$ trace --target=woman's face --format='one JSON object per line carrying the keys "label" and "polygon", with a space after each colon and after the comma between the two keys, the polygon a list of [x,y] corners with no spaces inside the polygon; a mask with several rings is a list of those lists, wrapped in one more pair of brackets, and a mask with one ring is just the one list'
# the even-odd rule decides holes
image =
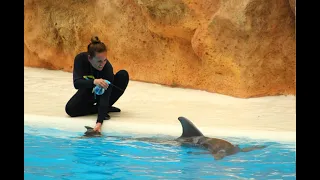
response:
{"label": "woman's face", "polygon": [[89,55],[89,61],[94,68],[100,71],[103,69],[107,61],[106,55],[107,53],[105,52],[101,52],[103,53],[95,53],[97,54],[93,57],[90,57]]}

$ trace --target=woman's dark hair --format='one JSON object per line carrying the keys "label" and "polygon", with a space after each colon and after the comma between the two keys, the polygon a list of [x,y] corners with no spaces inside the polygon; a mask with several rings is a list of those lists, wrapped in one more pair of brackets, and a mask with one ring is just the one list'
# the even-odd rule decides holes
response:
{"label": "woman's dark hair", "polygon": [[94,57],[96,53],[99,53],[107,51],[107,49],[106,45],[102,42],[101,42],[97,36],[93,36],[91,39],[91,43],[88,45],[87,50],[90,56],[93,57]]}

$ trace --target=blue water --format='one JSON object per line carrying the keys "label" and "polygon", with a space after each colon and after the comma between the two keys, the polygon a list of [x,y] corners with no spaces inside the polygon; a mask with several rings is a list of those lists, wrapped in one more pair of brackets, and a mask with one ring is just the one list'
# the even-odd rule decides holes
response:
{"label": "blue water", "polygon": [[[199,155],[188,154],[187,151],[205,151],[194,147],[188,147],[171,144],[143,141],[113,137],[80,139],[75,137],[81,136],[84,133],[67,132],[54,129],[43,129],[25,126],[24,176],[26,180],[58,180],[89,180],[126,179],[130,180],[139,179],[217,179],[225,180],[240,179],[296,179],[295,166],[295,154],[296,152],[295,143],[282,143],[261,141],[259,142],[249,139],[224,137],[228,140],[241,146],[239,147],[261,144],[269,146],[265,149],[236,154],[217,161],[209,154]],[[159,140],[170,138],[159,136]],[[112,136],[115,134],[104,134]]]}

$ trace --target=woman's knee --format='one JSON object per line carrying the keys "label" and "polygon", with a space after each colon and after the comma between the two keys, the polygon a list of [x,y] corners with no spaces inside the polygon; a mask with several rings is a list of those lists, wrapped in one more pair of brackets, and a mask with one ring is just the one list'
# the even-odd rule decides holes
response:
{"label": "woman's knee", "polygon": [[123,79],[127,79],[128,81],[129,77],[129,73],[125,70],[122,70],[118,71],[115,75],[115,76],[120,78]]}
{"label": "woman's knee", "polygon": [[65,107],[65,112],[71,117],[76,117],[77,116],[76,111],[74,106],[68,102]]}

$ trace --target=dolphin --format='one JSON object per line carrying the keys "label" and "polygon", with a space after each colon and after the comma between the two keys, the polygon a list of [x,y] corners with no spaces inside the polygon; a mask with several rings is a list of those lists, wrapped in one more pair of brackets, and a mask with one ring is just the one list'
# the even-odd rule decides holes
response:
{"label": "dolphin", "polygon": [[267,146],[253,146],[244,148],[240,148],[238,145],[234,145],[229,142],[225,140],[216,138],[212,138],[204,136],[192,122],[188,119],[184,117],[178,117],[179,122],[180,121],[182,128],[182,135],[178,138],[175,140],[183,144],[186,144],[197,145],[204,148],[208,150],[208,152],[201,152],[197,153],[193,152],[187,152],[190,154],[212,154],[215,160],[219,160],[225,158],[223,157],[233,155],[240,152],[247,152],[258,149],[262,149],[266,147]]}
{"label": "dolphin", "polygon": [[[180,122],[182,127],[182,132],[181,136],[175,139],[162,141],[158,139],[152,138],[132,138],[112,136],[107,137],[112,137],[119,138],[123,140],[134,140],[151,142],[156,143],[161,143],[173,145],[177,145],[177,143],[180,145],[187,145],[196,146],[205,149],[209,151],[203,152],[187,152],[190,154],[212,154],[215,160],[219,160],[227,156],[233,155],[240,152],[247,152],[267,147],[263,145],[261,146],[253,146],[244,148],[240,148],[238,145],[234,145],[226,140],[216,138],[212,138],[204,136],[200,130],[188,119],[181,116],[177,118]],[[81,138],[96,137],[101,137],[102,135],[100,132],[94,131],[94,128],[88,126],[84,126],[87,130]]]}

